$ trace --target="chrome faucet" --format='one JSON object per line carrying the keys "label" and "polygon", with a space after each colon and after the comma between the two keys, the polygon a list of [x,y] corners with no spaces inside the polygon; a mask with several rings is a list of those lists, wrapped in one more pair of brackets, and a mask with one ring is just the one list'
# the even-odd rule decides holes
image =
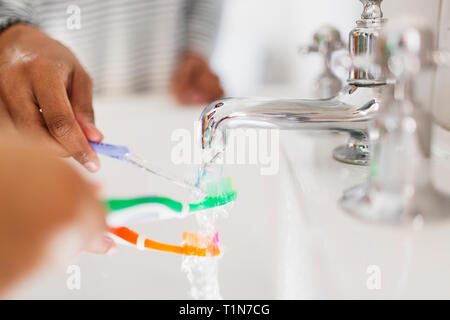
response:
{"label": "chrome faucet", "polygon": [[389,74],[396,79],[396,84],[385,91],[386,103],[381,106],[370,132],[371,137],[374,141],[369,180],[366,183],[346,191],[341,200],[341,204],[344,209],[355,216],[374,221],[393,223],[412,223],[419,225],[428,222],[450,217],[450,196],[444,194],[435,189],[431,182],[430,165],[432,118],[428,100],[425,105],[417,99],[415,87],[416,82],[428,74],[433,77],[436,65],[436,54],[433,33],[430,28],[422,23],[407,21],[387,28],[377,43],[377,63],[384,69],[382,73]]}
{"label": "chrome faucet", "polygon": [[[335,157],[345,162],[360,164],[368,163],[368,152],[367,139],[363,133],[368,127],[369,120],[373,119],[382,103],[383,91],[387,84],[384,75],[367,63],[360,63],[360,59],[364,56],[365,61],[372,59],[381,28],[385,21],[380,7],[382,0],[360,0],[364,5],[364,11],[355,29],[351,31],[349,39],[349,53],[352,66],[346,86],[337,94],[331,98],[313,100],[301,99],[243,98],[226,98],[214,102],[204,109],[201,116],[201,141],[203,150],[209,149],[216,144],[222,147],[224,143],[218,144],[213,142],[219,137],[225,141],[226,136],[225,130],[240,127],[248,127],[290,129],[339,130],[344,131],[357,130],[358,135],[352,137],[351,142],[339,149],[339,154]],[[217,150],[210,158],[214,157],[223,150]]]}
{"label": "chrome faucet", "polygon": [[344,49],[345,45],[342,40],[339,31],[335,28],[328,25],[323,25],[313,34],[313,41],[311,45],[300,47],[299,52],[302,54],[319,53],[323,59],[323,70],[315,81],[315,85],[317,92],[317,96],[320,98],[326,98],[334,96],[342,90],[342,81],[335,74],[332,69],[332,54],[339,50]]}

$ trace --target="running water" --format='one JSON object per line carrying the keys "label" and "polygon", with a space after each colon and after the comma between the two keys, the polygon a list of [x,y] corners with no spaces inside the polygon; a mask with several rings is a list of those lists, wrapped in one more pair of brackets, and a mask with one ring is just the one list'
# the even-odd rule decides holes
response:
{"label": "running water", "polygon": [[[217,257],[184,256],[182,262],[182,271],[186,272],[188,280],[191,286],[189,293],[193,299],[222,299],[220,292],[218,273],[219,260],[221,256]],[[215,222],[220,214],[219,209],[211,209],[197,214],[197,220],[199,227],[199,235],[210,235],[215,233]]]}
{"label": "running water", "polygon": [[[221,254],[217,257],[183,256],[181,270],[187,274],[187,278],[191,286],[189,294],[195,299],[213,299],[218,300],[223,298],[220,293],[219,278],[218,273],[219,261],[223,253],[223,246]],[[217,232],[216,227],[216,223],[219,218],[229,216],[225,206],[213,208],[196,213],[196,219],[198,226],[198,231],[201,236],[214,236]],[[222,166],[219,162],[220,156],[216,156],[210,161],[204,164],[199,168],[197,180],[197,184],[200,188],[209,181],[214,180],[218,180],[222,175]]]}

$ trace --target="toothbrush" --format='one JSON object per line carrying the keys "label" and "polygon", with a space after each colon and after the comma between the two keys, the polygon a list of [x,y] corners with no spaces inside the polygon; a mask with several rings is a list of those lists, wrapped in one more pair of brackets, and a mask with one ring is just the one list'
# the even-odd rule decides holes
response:
{"label": "toothbrush", "polygon": [[127,223],[140,223],[173,218],[183,218],[190,214],[203,210],[214,208],[228,204],[234,201],[237,197],[237,193],[233,186],[231,177],[227,177],[216,181],[212,181],[206,184],[206,189],[207,195],[203,200],[187,204],[165,197],[151,196],[147,197],[123,199],[110,199],[104,202],[108,214],[107,217],[108,224],[117,226]]}
{"label": "toothbrush", "polygon": [[136,247],[141,250],[147,249],[178,254],[185,255],[191,255],[205,257],[215,257],[220,254],[218,234],[217,232],[212,236],[202,236],[195,232],[182,232],[182,242],[180,246],[162,243],[151,240],[140,235],[134,231],[126,227],[118,227],[116,228],[110,228],[109,231],[119,243],[127,244]]}
{"label": "toothbrush", "polygon": [[[105,201],[105,206],[108,212],[107,220],[109,225],[109,233],[120,243],[131,245],[143,250],[148,249],[184,255],[207,256],[212,257],[220,255],[217,232],[211,237],[202,236],[194,232],[182,232],[182,244],[179,246],[157,242],[141,236],[132,230],[121,225],[132,220],[136,221],[161,219],[165,218],[184,217],[189,213],[225,205],[236,199],[237,193],[233,187],[232,181],[229,177],[207,183],[206,188],[207,192],[205,198],[201,201],[187,204],[164,197],[148,197],[125,199],[112,199]],[[198,187],[178,179],[173,178],[149,167],[138,157],[130,152],[127,147],[101,143],[89,142],[96,152],[137,166],[149,172],[162,177],[180,186],[205,194]]]}
{"label": "toothbrush", "polygon": [[175,178],[161,172],[161,170],[152,168],[146,164],[144,160],[132,153],[130,151],[126,146],[121,146],[103,143],[95,142],[90,142],[91,147],[98,153],[112,158],[132,164],[153,174],[161,177],[179,186],[187,189],[192,190],[199,194],[203,194],[203,191],[195,185],[188,183],[180,179]]}

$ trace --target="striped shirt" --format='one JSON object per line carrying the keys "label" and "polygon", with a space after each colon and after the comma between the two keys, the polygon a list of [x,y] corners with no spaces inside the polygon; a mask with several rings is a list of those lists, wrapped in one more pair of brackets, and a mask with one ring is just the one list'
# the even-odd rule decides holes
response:
{"label": "striped shirt", "polygon": [[123,93],[136,91],[161,90],[167,86],[176,66],[184,52],[193,51],[209,58],[212,51],[220,17],[221,0],[0,0],[0,19],[16,18],[36,25],[67,46],[74,52],[94,80],[96,92],[118,92]]}

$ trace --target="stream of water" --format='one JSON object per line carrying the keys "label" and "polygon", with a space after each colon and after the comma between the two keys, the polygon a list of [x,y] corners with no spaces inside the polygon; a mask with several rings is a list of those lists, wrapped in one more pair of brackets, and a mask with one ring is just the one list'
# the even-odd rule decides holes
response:
{"label": "stream of water", "polygon": [[[212,299],[216,300],[221,299],[219,280],[219,262],[223,254],[223,247],[221,247],[221,254],[217,257],[183,256],[181,268],[186,274],[191,287],[189,293],[192,298],[197,299]],[[228,216],[227,206],[222,206],[198,212],[195,216],[197,222],[199,235],[211,237],[217,232],[216,225],[218,220]],[[197,185],[201,188],[208,182],[220,179],[223,175],[223,166],[219,160],[220,157],[215,157],[210,161],[204,163],[199,167],[197,175]]]}

